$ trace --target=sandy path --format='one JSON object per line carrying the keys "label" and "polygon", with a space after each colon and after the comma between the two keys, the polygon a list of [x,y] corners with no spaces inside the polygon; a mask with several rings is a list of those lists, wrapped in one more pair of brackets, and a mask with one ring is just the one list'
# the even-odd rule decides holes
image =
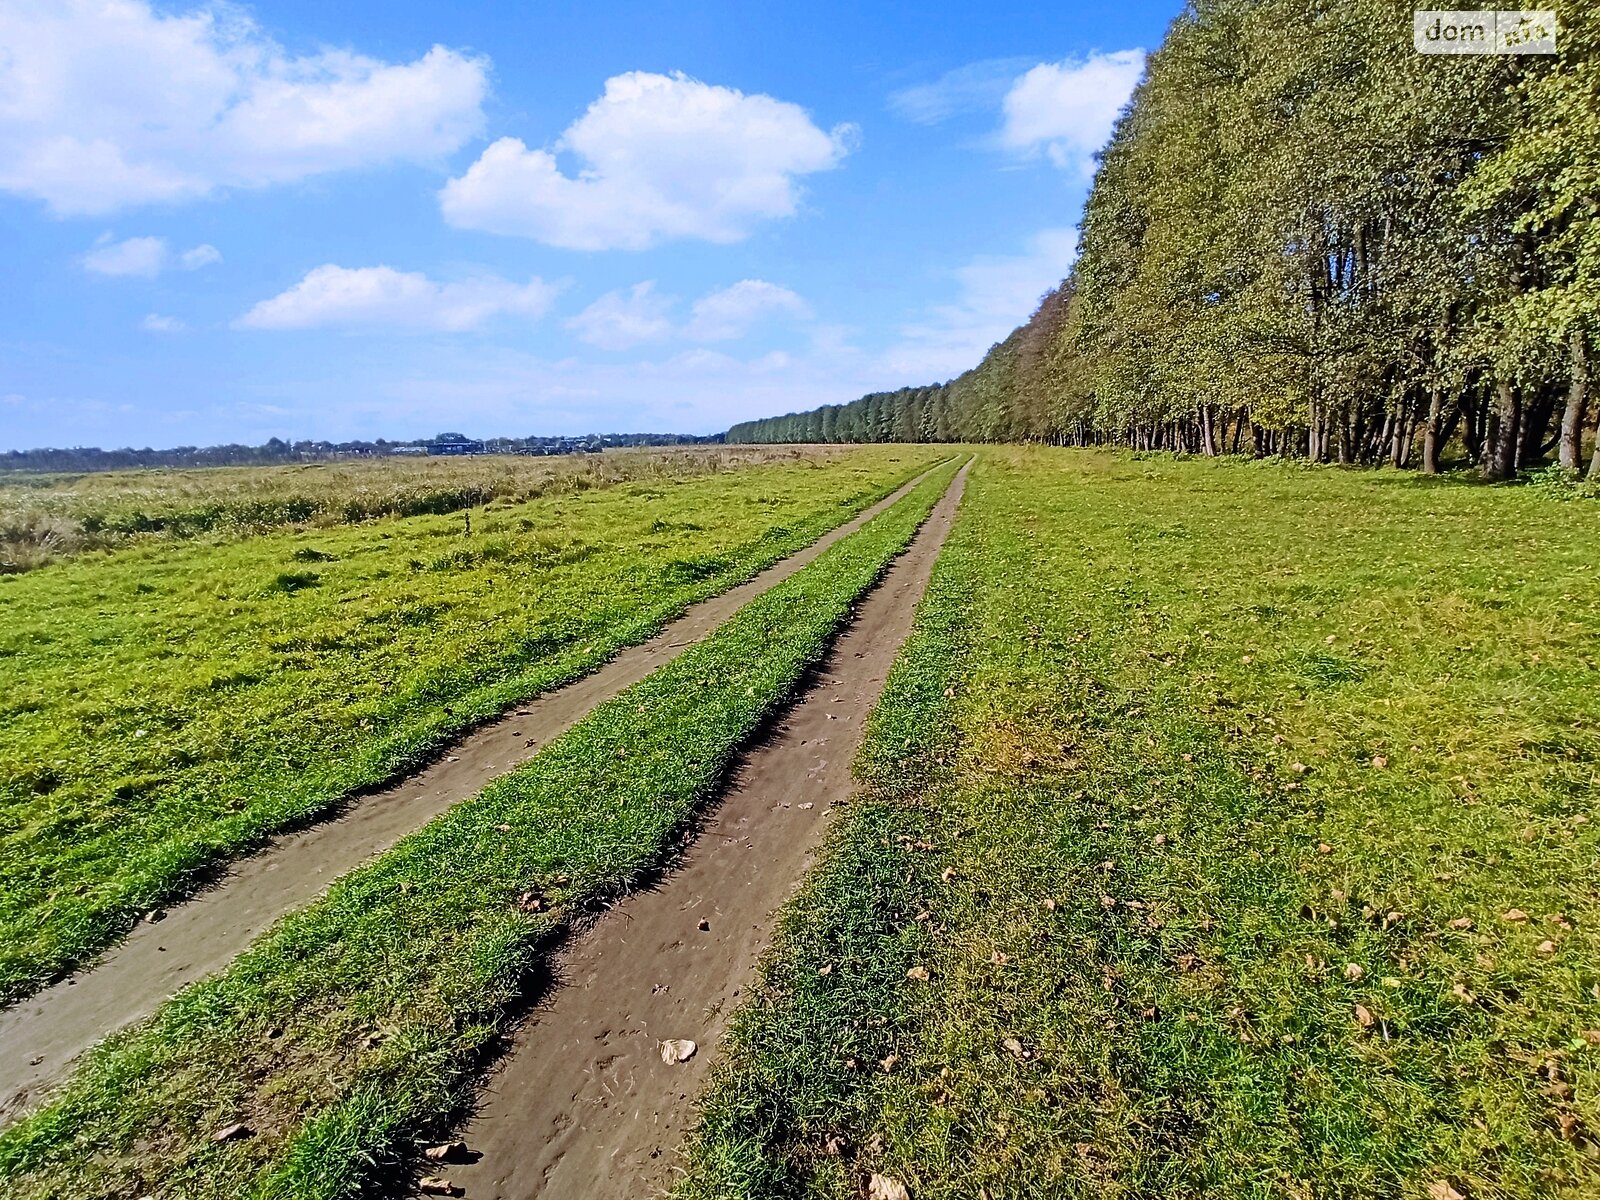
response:
{"label": "sandy path", "polygon": [[[888,671],[911,627],[913,612],[951,525],[966,477],[964,468],[908,550],[863,602],[807,689],[763,742],[746,752],[729,789],[677,866],[654,889],[627,896],[574,941],[557,964],[557,984],[490,1076],[478,1114],[461,1136],[477,1161],[434,1169],[474,1200],[527,1200],[534,1197],[641,1197],[659,1194],[674,1178],[680,1143],[693,1118],[693,1106],[729,1016],[770,936],[773,912],[798,885],[834,805],[852,791],[851,763]],[[668,1066],[659,1055],[660,1041],[683,1038],[698,1042],[700,1050],[689,1062]]]}
{"label": "sandy path", "polygon": [[644,677],[716,628],[747,602],[797,571],[903,496],[925,476],[919,476],[888,497],[746,583],[696,605],[647,642],[623,651],[594,673],[525,704],[507,716],[477,728],[430,765],[393,786],[360,798],[339,816],[269,841],[262,850],[235,863],[214,887],[175,907],[158,923],[139,925],[90,969],[75,974],[0,1013],[0,1125],[24,1110],[65,1072],[76,1057],[106,1035],[147,1016],[182,987],[222,968],[278,918],[310,901],[336,880],[536,753],[598,705]]}

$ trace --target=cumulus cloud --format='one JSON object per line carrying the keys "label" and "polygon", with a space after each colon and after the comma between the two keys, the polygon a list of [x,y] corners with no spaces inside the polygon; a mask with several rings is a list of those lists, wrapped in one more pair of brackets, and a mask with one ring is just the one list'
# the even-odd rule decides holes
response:
{"label": "cumulus cloud", "polygon": [[616,351],[647,343],[663,341],[672,336],[674,329],[670,313],[675,300],[656,292],[653,281],[646,281],[629,288],[610,292],[602,296],[565,324],[584,342],[602,349]]}
{"label": "cumulus cloud", "polygon": [[188,325],[180,319],[160,314],[151,313],[146,315],[140,323],[140,328],[147,332],[158,333],[176,333],[185,331]]}
{"label": "cumulus cloud", "polygon": [[[746,238],[760,221],[792,216],[799,206],[799,177],[836,167],[855,141],[853,126],[821,130],[799,105],[703,83],[685,76],[633,72],[608,79],[603,95],[547,149],[533,149],[511,136],[493,142],[461,177],[450,180],[440,194],[442,213],[456,227],[532,238],[554,246],[584,250],[645,248],[664,240],[688,237],[726,244]],[[569,154],[580,164],[576,174],[565,173],[556,155]]]}
{"label": "cumulus cloud", "polygon": [[1000,141],[1005,148],[1026,155],[1044,154],[1058,167],[1089,173],[1094,155],[1110,137],[1117,116],[1144,72],[1145,52],[1139,48],[1037,65],[1018,78],[1004,97]]}
{"label": "cumulus cloud", "polygon": [[209,244],[200,244],[183,253],[180,257],[180,263],[186,269],[192,270],[220,262],[222,258],[220,251],[215,247]]}
{"label": "cumulus cloud", "polygon": [[801,297],[789,289],[761,280],[747,278],[727,288],[707,295],[694,304],[691,318],[685,329],[685,335],[692,340],[709,342],[733,340],[743,337],[757,324],[771,316],[788,316],[803,320],[811,318],[811,310]]}
{"label": "cumulus cloud", "polygon": [[1034,60],[1025,58],[1003,58],[984,60],[953,69],[931,83],[910,86],[892,93],[889,99],[889,108],[901,117],[919,124],[935,124],[961,113],[989,111],[1000,105],[1020,75]]}
{"label": "cumulus cloud", "polygon": [[0,190],[41,200],[58,214],[98,214],[133,205],[190,200],[223,188],[260,186],[395,160],[435,160],[480,133],[489,75],[486,61],[437,46],[411,63],[393,64],[340,49],[294,57],[275,44],[241,9],[220,5],[178,15],[158,12],[145,0],[15,0],[0,6]]}
{"label": "cumulus cloud", "polygon": [[980,256],[952,272],[960,290],[956,301],[935,307],[922,319],[902,327],[899,340],[883,357],[887,373],[908,380],[928,381],[949,378],[977,364],[987,350],[1029,316],[1045,292],[1062,282],[1076,255],[1076,232],[1069,228],[1049,228],[1032,235],[1021,254]]}
{"label": "cumulus cloud", "polygon": [[[173,263],[173,257],[165,239],[149,236],[134,237],[119,241],[113,240],[111,233],[101,235],[90,250],[79,260],[84,269],[92,273],[109,276],[134,276],[153,278]],[[213,245],[201,244],[176,256],[176,261],[184,270],[195,270],[221,261],[222,255]]]}
{"label": "cumulus cloud", "polygon": [[680,326],[673,315],[679,298],[657,292],[653,280],[605,294],[565,323],[582,341],[605,350],[618,351],[641,345],[678,339],[700,342],[740,340],[766,319],[782,315],[808,321],[813,315],[805,301],[791,290],[762,280],[748,279],[703,296],[692,305],[689,319]]}
{"label": "cumulus cloud", "polygon": [[134,237],[114,242],[109,235],[102,235],[93,248],[82,257],[81,264],[87,272],[108,276],[134,276],[151,278],[159,274],[166,264],[168,249],[165,241],[157,237]]}
{"label": "cumulus cloud", "polygon": [[502,313],[535,320],[546,312],[559,288],[535,278],[521,285],[490,275],[455,282],[439,283],[420,273],[398,271],[387,266],[350,269],[328,263],[309,272],[300,282],[278,295],[259,302],[235,322],[236,328],[262,330],[292,330],[316,328],[379,329],[421,332],[460,332],[474,329]]}

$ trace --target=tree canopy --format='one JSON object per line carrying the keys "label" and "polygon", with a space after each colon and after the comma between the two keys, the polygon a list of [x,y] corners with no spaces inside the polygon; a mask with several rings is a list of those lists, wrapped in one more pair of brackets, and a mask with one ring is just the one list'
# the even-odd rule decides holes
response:
{"label": "tree canopy", "polygon": [[1578,470],[1592,413],[1588,385],[1600,298],[1600,12],[1576,7],[1563,11],[1558,56],[1430,56],[1411,45],[1412,8],[1386,0],[1195,0],[1174,22],[1102,153],[1080,229],[1079,256],[1071,276],[1046,295],[1030,319],[955,380],[733,426],[728,441],[1043,441],[1415,466],[1431,472],[1451,453],[1499,480],[1551,459]]}

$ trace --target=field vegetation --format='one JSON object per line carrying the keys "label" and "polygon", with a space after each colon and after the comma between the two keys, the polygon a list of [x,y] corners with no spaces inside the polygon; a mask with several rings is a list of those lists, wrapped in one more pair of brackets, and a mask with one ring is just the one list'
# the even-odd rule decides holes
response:
{"label": "field vegetation", "polygon": [[[234,540],[285,526],[320,528],[390,517],[451,513],[492,504],[520,504],[540,497],[573,494],[619,483],[674,479],[748,466],[798,460],[800,453],[776,447],[710,447],[614,450],[602,455],[405,457],[301,463],[279,466],[125,470],[75,474],[0,472],[0,574],[19,573],[90,550],[106,550],[153,540]],[[827,450],[811,449],[803,454],[809,462],[828,455]]]}
{"label": "field vegetation", "polygon": [[816,872],[787,911],[754,1000],[739,1014],[706,1108],[683,1200],[860,1195],[873,1175],[908,1185],[911,1197],[1427,1197],[1431,1200],[1593,1196],[1600,1192],[1600,570],[1600,512],[1537,489],[1495,489],[1397,474],[1066,451],[997,449],[982,452],[954,530],[857,763],[865,791],[836,828]]}
{"label": "field vegetation", "polygon": [[644,469],[643,479],[474,510],[470,535],[462,513],[288,530],[220,544],[159,542],[0,579],[0,933],[0,999],[17,997],[103,946],[131,921],[192,886],[205,872],[268,833],[327,810],[352,792],[395,776],[477,721],[600,664],[621,646],[642,640],[693,601],[740,582],[838,524],[936,460],[931,451],[884,447],[842,455],[764,457],[736,470],[688,470],[678,457]]}
{"label": "field vegetation", "polygon": [[334,886],[326,897],[282,921],[220,975],[189,988],[142,1026],[95,1049],[64,1094],[0,1136],[0,1176],[12,1196],[57,1199],[158,1194],[171,1200],[348,1197],[379,1173],[416,1162],[415,1139],[444,1135],[485,1055],[505,1028],[540,962],[572,922],[667,859],[724,777],[734,752],[819,658],[850,607],[909,540],[956,473],[950,461],[873,521],[752,602],[713,634],[594,712],[535,757]]}

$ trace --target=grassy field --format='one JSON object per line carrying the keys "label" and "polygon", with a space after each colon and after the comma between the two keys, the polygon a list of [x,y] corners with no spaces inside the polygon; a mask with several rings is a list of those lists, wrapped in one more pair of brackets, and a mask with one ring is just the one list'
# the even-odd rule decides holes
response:
{"label": "grassy field", "polygon": [[577,493],[622,482],[664,480],[770,463],[825,460],[849,452],[844,448],[716,447],[608,451],[604,455],[386,458],[262,467],[130,470],[79,474],[0,473],[0,574],[18,573],[88,551],[112,549],[139,542],[203,538],[215,542],[251,536],[285,525],[332,526],[389,517],[448,513],[491,504],[519,504],[539,497]]}
{"label": "grassy field", "polygon": [[[443,1133],[520,991],[565,924],[666,857],[719,784],[736,749],[817,660],[851,605],[908,541],[956,472],[950,462],[881,516],[745,607],[706,639],[596,711],[539,755],[336,885],[327,897],[282,921],[221,975],[188,989],[146,1024],[99,1047],[57,1100],[0,1136],[0,1176],[10,1196],[44,1198],[160,1196],[167,1200],[348,1197],[376,1172],[412,1161],[414,1137]],[[248,1134],[218,1142],[212,1132],[239,1122]]]}
{"label": "grassy field", "polygon": [[858,765],[866,790],[835,831],[819,868],[786,914],[755,999],[740,1015],[706,1107],[683,1199],[859,1195],[873,1173],[907,1184],[913,1199],[1039,1197],[1592,1197],[1600,1193],[1600,661],[1600,508],[1553,493],[1382,473],[987,448]]}
{"label": "grassy field", "polygon": [[102,946],[137,916],[191,885],[197,874],[270,831],[324,810],[350,792],[394,775],[477,721],[599,664],[619,647],[643,639],[695,599],[723,590],[816,538],[939,457],[931,449],[878,447],[721,471],[675,474],[477,511],[469,537],[461,514],[384,519],[351,526],[285,530],[222,544],[152,544],[0,578],[0,923],[0,1000],[13,998]]}

